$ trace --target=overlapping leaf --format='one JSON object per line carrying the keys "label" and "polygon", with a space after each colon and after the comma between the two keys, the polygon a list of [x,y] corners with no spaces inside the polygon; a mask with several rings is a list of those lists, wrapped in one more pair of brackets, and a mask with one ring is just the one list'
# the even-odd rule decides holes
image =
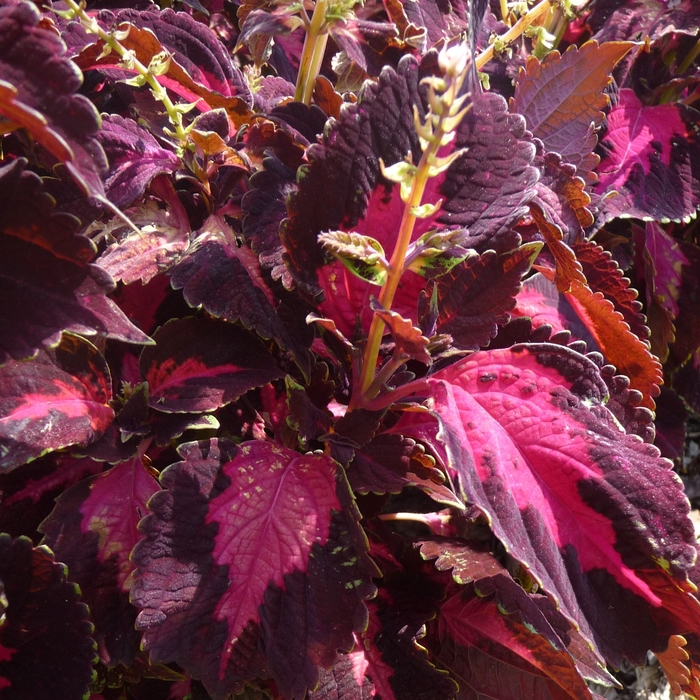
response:
{"label": "overlapping leaf", "polygon": [[376,573],[365,553],[366,543],[356,524],[356,515],[346,483],[333,461],[323,455],[302,455],[272,443],[248,442],[237,448],[231,443],[212,441],[187,444],[179,448],[183,461],[169,467],[160,478],[165,489],[149,502],[153,512],[141,526],[145,536],[132,556],[140,571],[132,592],[132,601],[142,609],[137,622],[153,661],[176,661],[195,677],[202,679],[215,700],[241,690],[244,680],[270,674],[286,697],[299,698],[317,682],[319,665],[331,666],[338,649],[348,651],[353,647],[353,633],[365,628],[367,616],[364,600],[374,592],[369,577]]}
{"label": "overlapping leaf", "polygon": [[21,2],[5,4],[0,11],[0,113],[12,123],[24,128],[59,161],[63,163],[86,195],[104,196],[101,175],[106,168],[105,156],[95,136],[100,127],[100,118],[92,103],[83,95],[76,94],[82,82],[82,75],[73,63],[65,57],[66,45],[54,32],[40,25],[41,15],[33,4]]}
{"label": "overlapping leaf", "polygon": [[581,176],[590,181],[599,157],[593,154],[597,141],[595,129],[601,125],[604,117],[603,110],[610,104],[604,89],[612,80],[611,73],[614,67],[633,47],[630,42],[607,42],[601,45],[591,40],[579,48],[573,45],[562,55],[554,50],[541,62],[534,56],[529,57],[525,69],[519,74],[512,108],[525,117],[529,129],[544,142],[545,149],[560,154],[565,162],[575,164]]}
{"label": "overlapping leaf", "polygon": [[[549,270],[550,279],[554,279],[558,289],[566,295],[568,302],[591,334],[608,361],[615,365],[619,371],[630,378],[632,388],[641,392],[644,398],[644,405],[653,409],[655,397],[663,380],[660,363],[649,351],[647,343],[631,330],[626,320],[625,313],[639,333],[646,337],[648,333],[638,311],[634,312],[627,281],[623,277],[616,265],[593,246],[581,244],[581,249],[588,260],[587,265],[598,288],[591,288],[573,250],[563,242],[561,229],[547,219],[538,207],[532,206],[532,214],[556,261],[556,272]],[[615,303],[603,293],[609,293]],[[592,263],[598,261],[599,269]]]}
{"label": "overlapping leaf", "polygon": [[441,608],[438,623],[440,642],[433,642],[437,658],[453,672],[460,682],[460,697],[475,700],[486,697],[496,700],[580,700],[593,697],[563,642],[528,594],[506,574],[502,573],[479,581],[449,599]]}
{"label": "overlapping leaf", "polygon": [[98,651],[101,661],[110,666],[121,664],[130,666],[139,647],[139,636],[134,627],[137,611],[128,600],[134,566],[129,559],[133,546],[142,538],[137,529],[138,521],[147,513],[146,502],[159,488],[157,482],[142,463],[141,455],[132,459],[116,465],[104,473],[85,479],[66,491],[59,497],[52,513],[40,527],[45,536],[44,543],[52,549],[57,558],[68,566],[70,580],[80,586],[83,601],[88,604],[92,620],[96,627],[94,637],[98,644]]}
{"label": "overlapping leaf", "polygon": [[602,195],[617,191],[618,195],[605,200],[603,207],[603,218],[634,217],[648,220],[675,221],[687,220],[694,215],[700,203],[700,149],[696,129],[699,116],[695,110],[680,104],[668,104],[644,106],[630,89],[621,89],[618,103],[608,115],[608,130],[600,145],[605,155],[597,169],[599,180],[595,190]]}
{"label": "overlapping leaf", "polygon": [[[239,69],[233,64],[225,48],[209,30],[185,13],[176,13],[171,10],[150,9],[145,11],[123,10],[116,13],[105,10],[98,14],[98,19],[110,26],[116,24],[129,35],[120,42],[144,65],[148,67],[152,58],[166,50],[173,55],[166,73],[158,77],[159,82],[189,102],[197,102],[203,110],[221,108],[225,110],[231,122],[238,127],[250,118],[249,105],[252,101],[251,95]],[[103,54],[104,43],[87,36],[81,28],[73,25],[70,40],[71,50],[76,54],[75,63],[84,71],[95,68],[114,73],[115,77],[128,73],[115,53]]]}
{"label": "overlapping leaf", "polygon": [[92,678],[92,667],[95,655],[95,644],[91,638],[92,626],[87,618],[87,607],[79,601],[78,587],[67,581],[65,567],[55,561],[50,551],[43,547],[33,548],[31,540],[23,536],[15,540],[3,533],[0,537],[0,579],[3,585],[2,599],[6,607],[2,615],[3,623],[0,627],[0,691],[7,700],[60,697],[66,700],[82,700],[87,694]]}
{"label": "overlapping leaf", "polygon": [[270,352],[255,336],[241,328],[214,319],[187,317],[169,322],[153,335],[157,345],[145,349],[140,359],[142,377],[150,383],[150,406],[160,411],[184,413],[212,411],[233,401],[249,390],[284,376],[283,372],[277,367]]}
{"label": "overlapping leaf", "polygon": [[489,519],[493,532],[542,588],[555,599],[567,618],[578,623],[584,638],[594,643],[606,660],[618,666],[623,655],[638,664],[649,649],[665,649],[667,634],[697,628],[700,605],[689,593],[687,575],[696,558],[693,530],[681,484],[655,448],[623,433],[602,404],[608,392],[593,362],[564,347],[531,344],[504,350],[476,353],[429,378],[434,409],[441,419],[442,434],[451,467],[457,471],[466,502],[475,504]]}
{"label": "overlapping leaf", "polygon": [[214,216],[208,220],[193,247],[171,273],[171,285],[176,289],[182,288],[185,300],[192,307],[201,307],[214,316],[232,322],[238,321],[265,339],[274,339],[282,349],[291,351],[302,368],[308,371],[308,357],[301,338],[295,338],[285,325],[276,309],[277,303],[261,271],[257,256],[246,246],[237,246],[232,230],[222,218]]}
{"label": "overlapping leaf", "polygon": [[0,168],[0,201],[14,203],[1,209],[0,220],[0,294],[3,299],[0,316],[3,331],[0,341],[0,363],[11,357],[18,360],[33,356],[38,349],[57,345],[62,330],[91,335],[99,334],[135,343],[150,342],[105,295],[114,289],[114,283],[105,273],[87,264],[94,255],[95,248],[90,240],[77,234],[78,222],[74,217],[56,212],[54,200],[42,190],[40,178],[25,170],[26,161],[19,159]]}
{"label": "overlapping leaf", "polygon": [[93,345],[77,336],[65,336],[57,349],[42,352],[30,362],[10,361],[0,367],[0,465],[3,470],[10,470],[45,453],[72,445],[87,445],[100,437],[112,421],[114,413],[108,402],[112,397],[111,381],[108,367],[104,359]]}

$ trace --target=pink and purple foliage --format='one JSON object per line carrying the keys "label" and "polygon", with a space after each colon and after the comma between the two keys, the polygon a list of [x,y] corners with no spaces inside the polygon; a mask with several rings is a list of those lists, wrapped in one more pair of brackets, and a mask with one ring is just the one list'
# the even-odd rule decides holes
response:
{"label": "pink and purple foliage", "polygon": [[267,699],[272,700],[578,700],[611,695],[624,679],[616,670],[656,654],[674,689],[700,698],[700,602],[696,536],[678,470],[686,421],[700,412],[700,191],[698,10],[691,0],[596,0],[530,8],[533,28],[495,57],[488,37],[521,27],[501,3],[388,0],[342,7],[320,0],[296,4],[185,0],[171,8],[134,2],[40,4],[11,0],[0,8],[0,522],[0,666],[0,696],[15,700]]}

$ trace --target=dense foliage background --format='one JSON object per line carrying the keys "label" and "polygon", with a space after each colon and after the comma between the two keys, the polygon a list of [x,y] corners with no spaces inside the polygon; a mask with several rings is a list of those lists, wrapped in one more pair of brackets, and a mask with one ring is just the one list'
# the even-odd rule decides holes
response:
{"label": "dense foliage background", "polygon": [[700,412],[700,112],[700,4],[691,0],[544,0],[535,4],[497,0],[301,0],[213,0],[65,2],[6,0],[0,3],[0,574],[0,696],[13,700],[295,699],[324,700],[553,700],[612,697],[629,671],[655,654],[674,692],[700,697],[700,575],[695,531],[680,477],[686,421]]}

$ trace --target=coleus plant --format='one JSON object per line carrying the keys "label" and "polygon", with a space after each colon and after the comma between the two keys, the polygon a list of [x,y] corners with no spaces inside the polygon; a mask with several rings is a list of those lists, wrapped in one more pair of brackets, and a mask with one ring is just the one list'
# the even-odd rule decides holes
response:
{"label": "coleus plant", "polygon": [[682,455],[685,420],[700,409],[700,251],[696,214],[700,200],[700,10],[693,0],[489,2],[332,2],[184,0],[175,9],[139,2],[91,3],[9,0],[0,5],[0,321],[0,690],[9,699],[269,698],[342,700],[553,700],[607,697],[621,686],[615,671],[657,655],[674,692],[700,698],[700,572],[690,505],[672,463]]}

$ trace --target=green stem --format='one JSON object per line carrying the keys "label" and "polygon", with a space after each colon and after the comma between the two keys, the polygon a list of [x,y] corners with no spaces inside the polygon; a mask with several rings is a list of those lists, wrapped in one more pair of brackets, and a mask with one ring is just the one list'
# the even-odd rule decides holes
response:
{"label": "green stem", "polygon": [[[498,42],[506,45],[518,38],[524,31],[540,17],[548,11],[552,5],[552,0],[539,0],[541,1],[519,19],[513,27],[504,34],[497,37]],[[485,64],[493,58],[495,54],[494,44],[492,44],[477,56],[475,63],[477,70],[481,70]]]}
{"label": "green stem", "polygon": [[693,63],[700,53],[700,38],[686,56],[682,62],[677,68],[676,75],[681,75],[687,71]]}
{"label": "green stem", "polygon": [[[406,253],[411,240],[415,224],[417,218],[413,212],[414,207],[419,207],[429,178],[430,162],[437,152],[444,132],[441,126],[435,132],[434,139],[423,152],[412,186],[409,198],[405,204],[396,245],[391,258],[387,280],[379,296],[379,301],[385,309],[390,309],[403,272]],[[372,384],[385,324],[376,313],[372,319],[368,339],[363,358],[362,372],[357,392],[353,392],[352,407],[366,399],[374,398],[381,387]]]}
{"label": "green stem", "polygon": [[296,90],[294,99],[305,104],[310,104],[313,88],[323,60],[328,39],[328,26],[325,20],[328,0],[317,0],[312,17],[306,29],[306,35],[299,67]]}
{"label": "green stem", "polygon": [[176,108],[166,91],[153,74],[127,49],[112,35],[102,29],[94,18],[90,17],[80,5],[74,0],[66,0],[66,4],[80,20],[84,28],[89,32],[97,36],[116,53],[122,60],[127,60],[136,72],[143,77],[150,87],[155,98],[163,104],[170,120],[175,129],[175,134],[181,144],[185,144],[188,140],[187,134],[183,125],[182,115]]}

